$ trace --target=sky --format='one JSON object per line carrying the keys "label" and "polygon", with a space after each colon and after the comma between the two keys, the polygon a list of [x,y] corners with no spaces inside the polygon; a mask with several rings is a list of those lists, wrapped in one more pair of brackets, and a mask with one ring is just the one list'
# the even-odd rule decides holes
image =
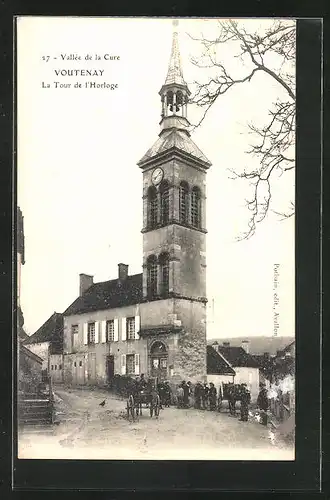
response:
{"label": "sky", "polygon": [[[23,212],[25,235],[25,264],[22,269],[21,303],[27,332],[33,334],[54,311],[63,312],[79,295],[79,273],[93,274],[95,282],[116,278],[118,262],[129,264],[129,274],[142,272],[142,174],[137,163],[158,138],[161,108],[159,91],[165,80],[171,49],[172,19],[145,19],[20,17],[18,21],[17,54],[18,203]],[[263,123],[272,102],[283,96],[283,89],[268,75],[259,73],[249,84],[233,89],[218,99],[202,123],[191,136],[212,164],[207,174],[207,256],[208,338],[274,334],[274,265],[278,264],[278,336],[294,335],[294,216],[282,222],[271,211],[251,239],[238,242],[237,237],[245,231],[249,214],[244,203],[250,190],[245,182],[231,179],[230,169],[252,168],[258,161],[246,153],[252,138],[247,133],[247,122]],[[208,70],[196,68],[190,59],[199,54],[200,44],[191,38],[216,32],[217,20],[187,19],[179,22],[179,40],[184,77],[190,87],[208,76]],[[276,210],[285,210],[294,198],[294,176],[287,175],[276,181],[272,195]],[[232,45],[223,46],[223,58],[234,73],[242,70]],[[102,77],[56,76],[56,71],[70,69],[103,71]],[[86,81],[119,85],[113,90],[102,88],[74,88],[74,84]],[[187,113],[191,123],[197,123],[201,111],[190,105]],[[269,20],[245,20],[249,29],[263,28]],[[55,88],[55,81],[72,84],[70,88]],[[62,55],[81,56],[80,60],[62,60]],[[105,60],[104,54],[119,56],[120,60]],[[84,59],[88,53],[92,60]]]}

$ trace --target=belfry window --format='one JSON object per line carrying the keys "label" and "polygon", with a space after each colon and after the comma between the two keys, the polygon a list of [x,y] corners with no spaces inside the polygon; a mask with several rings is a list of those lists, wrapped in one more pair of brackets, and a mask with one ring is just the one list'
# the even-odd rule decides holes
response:
{"label": "belfry window", "polygon": [[186,224],[188,223],[188,219],[189,193],[189,188],[187,183],[183,181],[183,182],[180,183],[179,192],[179,210],[180,222]]}
{"label": "belfry window", "polygon": [[191,222],[193,227],[199,228],[201,225],[201,195],[200,190],[197,186],[192,189],[191,198]]}
{"label": "belfry window", "polygon": [[157,191],[155,187],[149,187],[148,192],[148,225],[151,229],[157,225],[158,205]]}
{"label": "belfry window", "polygon": [[161,279],[160,287],[161,295],[165,296],[168,295],[169,291],[169,254],[167,253],[163,253],[159,256],[160,272],[160,281]]}
{"label": "belfry window", "polygon": [[161,224],[164,225],[168,224],[169,220],[169,186],[167,181],[163,181],[160,187],[161,211]]}
{"label": "belfry window", "polygon": [[157,259],[154,255],[149,257],[147,261],[147,289],[148,297],[152,298],[156,296],[157,294]]}

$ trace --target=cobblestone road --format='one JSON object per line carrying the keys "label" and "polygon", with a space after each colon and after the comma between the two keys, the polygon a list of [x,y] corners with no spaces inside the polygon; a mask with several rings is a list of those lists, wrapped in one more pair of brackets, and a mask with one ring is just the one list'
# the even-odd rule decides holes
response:
{"label": "cobblestone road", "polygon": [[[150,418],[148,410],[143,410],[143,414],[136,423],[129,422],[126,418],[125,401],[99,389],[56,389],[57,424],[48,430],[26,430],[18,436],[19,458],[126,459],[172,459],[195,460],[199,459],[218,460],[294,460],[294,449],[278,439],[272,445],[268,429],[254,421],[242,422],[225,411],[221,413],[191,409],[178,409],[173,407],[162,410],[158,419]],[[107,404],[103,407],[98,404],[105,399]]]}

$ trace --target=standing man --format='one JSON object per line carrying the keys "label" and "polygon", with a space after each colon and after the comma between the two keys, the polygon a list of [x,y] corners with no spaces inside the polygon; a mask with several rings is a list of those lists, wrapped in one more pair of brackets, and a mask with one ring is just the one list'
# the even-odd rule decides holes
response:
{"label": "standing man", "polygon": [[223,395],[222,384],[220,384],[218,392],[218,404],[217,408],[219,412],[220,412],[222,405]]}
{"label": "standing man", "polygon": [[229,411],[231,415],[235,415],[236,414],[235,403],[235,388],[234,384],[230,382],[227,387],[228,395],[228,397]]}
{"label": "standing man", "polygon": [[194,390],[195,408],[197,409],[201,409],[201,404],[202,390],[202,386],[200,382],[198,381],[196,385]]}
{"label": "standing man", "polygon": [[187,383],[187,384],[189,392],[188,395],[188,407],[192,406],[192,401],[193,389],[192,384],[189,380]]}
{"label": "standing man", "polygon": [[182,382],[183,394],[183,406],[186,408],[190,407],[189,406],[189,396],[190,392],[189,385],[184,381]]}
{"label": "standing man", "polygon": [[209,397],[209,406],[211,411],[215,411],[216,409],[217,395],[217,391],[213,383],[211,381],[208,395]]}
{"label": "standing man", "polygon": [[184,403],[184,392],[182,382],[177,388],[177,396],[178,408],[182,408]]}
{"label": "standing man", "polygon": [[203,385],[202,400],[202,406],[204,410],[207,409],[207,405],[208,399],[209,389],[206,382],[205,381]]}
{"label": "standing man", "polygon": [[170,407],[171,401],[171,389],[168,381],[165,381],[164,386],[164,401],[165,407]]}
{"label": "standing man", "polygon": [[146,382],[143,372],[140,377],[139,384],[139,389],[144,391],[147,386],[147,380]]}
{"label": "standing man", "polygon": [[249,406],[251,399],[250,393],[247,388],[246,384],[241,384],[240,398],[241,402],[240,413],[240,421],[248,421],[248,412]]}
{"label": "standing man", "polygon": [[261,383],[259,387],[260,387],[260,391],[257,400],[257,407],[259,408],[261,416],[261,424],[266,426],[268,422],[267,413],[269,409],[269,403],[267,391],[266,387],[264,383]]}
{"label": "standing man", "polygon": [[165,387],[163,382],[159,382],[158,387],[157,385],[158,392],[160,399],[160,406],[162,410],[165,403]]}

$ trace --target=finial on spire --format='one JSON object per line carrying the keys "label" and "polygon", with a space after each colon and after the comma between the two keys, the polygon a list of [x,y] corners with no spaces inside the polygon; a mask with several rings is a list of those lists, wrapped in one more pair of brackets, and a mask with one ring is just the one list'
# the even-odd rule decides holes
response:
{"label": "finial on spire", "polygon": [[177,28],[179,24],[179,21],[177,19],[173,19],[172,23],[173,27],[173,31],[176,32],[177,32]]}

